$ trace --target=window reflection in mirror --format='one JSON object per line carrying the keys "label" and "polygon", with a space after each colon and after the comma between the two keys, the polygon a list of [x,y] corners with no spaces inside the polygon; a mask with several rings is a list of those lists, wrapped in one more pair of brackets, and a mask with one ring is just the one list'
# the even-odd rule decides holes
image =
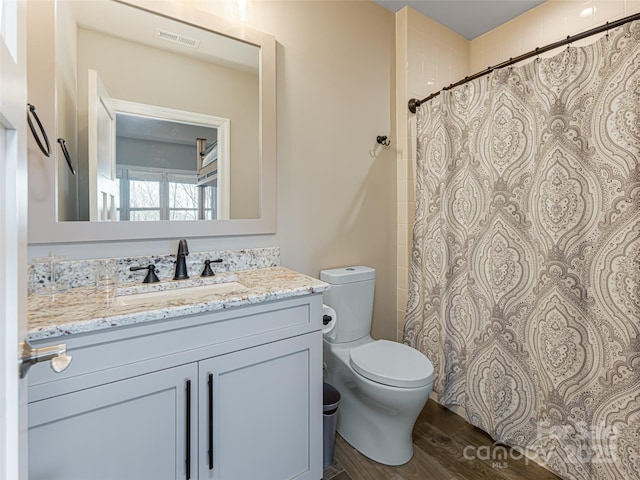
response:
{"label": "window reflection in mirror", "polygon": [[[151,116],[116,112],[116,177],[118,185],[117,219],[124,221],[193,220],[214,220],[224,218],[225,210],[218,211],[217,205],[228,201],[228,195],[223,188],[229,184],[224,177],[229,175],[227,159],[220,158],[220,154],[227,150],[218,144],[218,129],[222,130],[221,141],[229,137],[225,130],[227,122],[213,118],[209,125],[173,121]],[[154,111],[152,106],[136,106],[141,110]]]}
{"label": "window reflection in mirror", "polygon": [[[87,71],[94,69],[114,103],[132,103],[165,110],[226,119],[229,126],[225,145],[219,134],[201,133],[190,139],[190,166],[186,169],[182,156],[174,155],[179,146],[167,141],[145,146],[148,153],[138,156],[130,153],[135,142],[139,153],[143,151],[142,139],[129,136],[129,147],[122,146],[119,133],[115,154],[117,194],[114,220],[136,221],[202,219],[260,219],[260,125],[259,120],[260,84],[259,74],[260,48],[112,1],[65,2],[58,20],[57,31],[68,37],[60,46],[58,71],[62,86],[58,91],[60,110],[58,114],[63,130],[57,135],[68,139],[78,161],[78,184],[59,164],[58,220],[105,220],[104,216],[90,214],[90,200],[97,194],[92,184],[89,115],[94,108],[90,103]],[[226,152],[228,165],[225,172],[223,162],[212,168],[213,158],[206,155],[198,160],[196,141],[205,138],[204,151],[216,150],[218,157]],[[146,126],[140,136],[151,135],[154,126]],[[122,126],[115,126],[116,133],[124,131]],[[132,111],[116,107],[122,114]],[[163,119],[176,121],[170,114]],[[148,115],[163,120],[155,113]]]}

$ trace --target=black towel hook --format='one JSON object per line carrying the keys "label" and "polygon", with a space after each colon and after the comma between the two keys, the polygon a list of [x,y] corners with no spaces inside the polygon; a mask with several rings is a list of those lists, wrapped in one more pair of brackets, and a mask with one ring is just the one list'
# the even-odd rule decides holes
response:
{"label": "black towel hook", "polygon": [[74,169],[70,155],[66,146],[66,142],[64,138],[58,138],[57,141],[59,143],[68,166],[71,172],[74,177],[76,174],[76,170]]}
{"label": "black towel hook", "polygon": [[[45,130],[36,112],[36,107],[28,102],[28,113],[27,118],[29,127],[35,139],[37,144],[42,152],[46,157],[51,157],[51,149],[47,135]],[[42,135],[46,146],[46,150],[31,120],[31,116],[34,117]]]}
{"label": "black towel hook", "polygon": [[376,140],[378,144],[388,147],[390,145],[390,141],[387,136],[377,136]]}

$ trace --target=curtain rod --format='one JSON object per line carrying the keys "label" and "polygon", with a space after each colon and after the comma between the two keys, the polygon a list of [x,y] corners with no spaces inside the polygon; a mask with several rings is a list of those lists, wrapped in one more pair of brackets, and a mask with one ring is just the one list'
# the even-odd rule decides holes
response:
{"label": "curtain rod", "polygon": [[514,58],[508,60],[467,77],[436,92],[421,100],[413,98],[409,100],[408,107],[411,113],[416,113],[416,109],[422,104],[438,96],[442,91],[446,91],[474,80],[490,73],[495,70],[510,66],[514,64],[554,49],[567,45],[571,43],[612,29],[627,23],[640,19],[640,12],[623,18],[613,22],[602,25],[572,36],[568,36],[564,39],[530,51]]}

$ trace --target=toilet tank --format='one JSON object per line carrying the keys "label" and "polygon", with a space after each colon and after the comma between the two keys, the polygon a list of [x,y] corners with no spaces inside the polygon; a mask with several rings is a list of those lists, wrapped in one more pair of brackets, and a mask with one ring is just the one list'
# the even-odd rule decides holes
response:
{"label": "toilet tank", "polygon": [[331,288],[323,293],[323,302],[336,311],[336,323],[331,342],[336,343],[350,342],[364,337],[370,334],[371,327],[375,285],[375,269],[364,266],[353,266],[320,271],[320,279],[330,284]]}

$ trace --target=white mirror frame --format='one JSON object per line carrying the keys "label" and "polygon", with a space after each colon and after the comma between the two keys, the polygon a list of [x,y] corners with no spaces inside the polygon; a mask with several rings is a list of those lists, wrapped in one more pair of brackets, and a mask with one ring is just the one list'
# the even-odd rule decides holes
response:
{"label": "white mirror frame", "polygon": [[[165,1],[153,2],[146,0],[117,0],[123,3],[249,43],[260,47],[260,168],[260,218],[201,221],[107,222],[72,221],[57,222],[57,208],[58,162],[65,162],[54,138],[49,138],[52,145],[52,158],[45,158],[30,138],[28,151],[29,177],[29,210],[28,243],[35,244],[150,239],[271,234],[276,232],[276,45],[275,37],[238,24],[232,24],[224,19],[193,7]],[[40,62],[36,65],[29,64],[29,78],[40,78],[35,87],[30,82],[28,92],[29,102],[36,105],[38,114],[51,137],[57,130],[56,112],[55,29],[55,2],[38,2],[37,9],[31,8],[28,13],[30,25],[38,24],[38,49],[50,49],[49,62]],[[45,35],[50,38],[50,42],[42,42]],[[51,78],[51,82],[42,82],[41,78]]]}

